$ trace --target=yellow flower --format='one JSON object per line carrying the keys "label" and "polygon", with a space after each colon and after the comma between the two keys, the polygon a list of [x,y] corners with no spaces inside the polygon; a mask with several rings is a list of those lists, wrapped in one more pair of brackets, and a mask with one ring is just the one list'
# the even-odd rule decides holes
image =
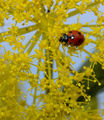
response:
{"label": "yellow flower", "polygon": [[[90,82],[95,83],[96,81],[100,87],[101,83],[97,79],[94,72],[93,68],[98,62],[102,65],[102,69],[104,69],[104,43],[103,26],[104,18],[103,16],[104,12],[99,10],[99,6],[104,4],[103,0],[95,0],[93,3],[92,0],[63,0],[18,0],[0,0],[0,26],[4,26],[4,19],[8,19],[11,18],[15,23],[11,25],[7,32],[0,33],[0,42],[8,42],[12,49],[12,53],[8,48],[4,55],[0,55],[0,94],[0,119],[4,120],[20,120],[18,119],[27,120],[77,120],[81,119],[90,120],[101,120],[100,116],[98,115],[97,110],[88,109],[87,105],[91,100],[91,96],[87,95],[86,90],[90,88]],[[59,40],[61,36],[71,30],[77,30],[82,32],[85,37],[85,41],[82,45],[77,47],[73,46],[66,46],[60,43]],[[87,57],[92,64],[88,67],[84,67],[84,71],[80,73],[73,67],[75,63],[72,59],[72,57],[79,57],[79,52],[81,55],[81,51],[87,53]],[[84,24],[80,24],[80,15],[87,12],[92,12],[96,15],[97,19],[95,24],[87,22]],[[94,43],[95,53],[93,54],[85,49],[90,43]],[[26,94],[20,89],[19,85],[23,85],[25,81],[30,85],[28,90],[25,90]],[[23,35],[31,32],[34,33],[31,39],[24,45],[26,37]],[[30,107],[27,102],[27,97],[29,93],[33,98],[33,102]],[[79,16],[75,18],[77,22],[70,24],[70,18],[76,15]],[[68,24],[64,23],[69,19]],[[17,26],[21,23],[21,28]],[[91,28],[87,31],[86,27]],[[84,98],[79,101],[80,97]],[[4,47],[4,45],[0,45],[0,47]],[[34,94],[30,92],[33,90]],[[34,52],[30,52],[34,49]],[[95,38],[90,38],[92,36]]]}

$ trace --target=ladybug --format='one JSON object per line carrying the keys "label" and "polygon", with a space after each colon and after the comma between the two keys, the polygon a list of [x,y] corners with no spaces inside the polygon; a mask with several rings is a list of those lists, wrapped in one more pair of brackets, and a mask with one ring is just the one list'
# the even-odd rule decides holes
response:
{"label": "ladybug", "polygon": [[77,46],[75,47],[79,46],[84,42],[85,38],[83,34],[79,31],[75,30],[71,30],[73,31],[69,31],[67,34],[63,34],[63,35],[60,39],[59,41],[63,43],[64,41],[65,45]]}

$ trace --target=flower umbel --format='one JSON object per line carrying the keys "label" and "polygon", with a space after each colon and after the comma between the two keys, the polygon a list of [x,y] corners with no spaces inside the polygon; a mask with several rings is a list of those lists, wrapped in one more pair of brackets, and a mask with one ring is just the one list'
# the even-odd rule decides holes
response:
{"label": "flower umbel", "polygon": [[[102,120],[98,113],[96,109],[92,109],[89,105],[92,99],[90,95],[86,91],[90,89],[90,85],[96,83],[100,86],[101,84],[98,79],[97,79],[93,69],[97,63],[101,63],[102,69],[104,69],[104,34],[103,30],[104,24],[104,12],[99,10],[100,6],[104,6],[103,0],[94,0],[92,3],[92,0],[84,1],[86,0],[63,0],[65,1],[57,0],[6,0],[0,0],[0,26],[3,27],[5,18],[8,22],[11,18],[14,22],[8,29],[8,31],[0,33],[0,37],[1,47],[6,48],[4,55],[0,55],[1,59],[0,60],[0,109],[0,119],[11,120],[75,120],[83,119],[88,120]],[[59,40],[62,34],[74,30],[80,31],[85,37],[85,41],[79,47],[73,46],[66,46],[60,43]],[[77,71],[74,64],[77,64],[72,59],[72,57],[79,57],[80,52],[84,52],[87,54],[85,58],[89,58],[90,66],[83,66],[83,72]],[[98,18],[92,25],[93,19],[91,23],[87,22],[83,25],[79,19],[81,15],[86,14],[86,12],[92,13]],[[21,90],[20,86],[25,83],[29,83],[30,86],[26,92],[24,95],[24,90]],[[65,21],[76,15],[79,17],[76,17],[77,23],[70,24],[70,19],[67,25]],[[28,93],[33,97],[33,101],[32,105],[28,105],[26,101]],[[85,46],[92,44],[95,50],[94,54],[87,50]],[[30,33],[31,31],[33,34],[30,40],[26,41],[26,38],[24,34]],[[5,47],[4,42],[9,43],[12,49],[11,51]],[[34,90],[34,94],[30,92]],[[41,74],[45,74],[42,77]],[[85,28],[91,29],[89,30]]]}

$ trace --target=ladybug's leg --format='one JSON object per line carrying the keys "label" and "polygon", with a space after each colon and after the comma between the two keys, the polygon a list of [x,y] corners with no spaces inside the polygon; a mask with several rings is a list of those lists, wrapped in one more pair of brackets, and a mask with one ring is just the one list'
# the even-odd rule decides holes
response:
{"label": "ladybug's leg", "polygon": [[70,41],[69,45],[72,46],[74,46],[72,41],[71,43]]}

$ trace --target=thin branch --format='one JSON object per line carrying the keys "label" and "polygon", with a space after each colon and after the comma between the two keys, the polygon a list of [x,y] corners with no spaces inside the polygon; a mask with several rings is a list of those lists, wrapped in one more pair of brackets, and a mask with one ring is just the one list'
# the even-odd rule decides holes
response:
{"label": "thin branch", "polygon": [[100,27],[104,26],[104,24],[100,25],[96,25],[98,24],[94,25],[82,25],[82,27]]}
{"label": "thin branch", "polygon": [[91,56],[92,56],[92,53],[91,53],[85,49],[83,49],[84,52]]}
{"label": "thin branch", "polygon": [[24,51],[26,50],[28,46],[33,42],[30,41],[34,40],[35,43],[34,46],[36,43],[38,41],[33,38],[34,35],[37,36],[37,32],[36,32],[27,43],[25,46]]}
{"label": "thin branch", "polygon": [[[31,32],[36,30],[38,26],[38,23],[37,25],[27,26],[29,27],[19,28],[18,31],[17,36],[18,36]],[[4,31],[6,32],[1,32],[0,35],[1,37],[4,33],[4,37],[5,36],[11,35],[9,31]]]}
{"label": "thin branch", "polygon": [[31,44],[31,45],[26,52],[29,54],[30,54],[36,44],[39,39],[41,35],[41,32],[38,32],[34,35],[36,36],[36,40],[35,38],[34,40]]}
{"label": "thin branch", "polygon": [[[68,14],[68,17],[71,17],[76,15],[80,13],[81,13],[81,11],[77,9],[73,11]],[[90,8],[99,4],[101,3],[99,2],[94,2],[90,4],[86,7],[87,9],[86,10],[90,9]]]}
{"label": "thin branch", "polygon": [[[94,34],[93,32],[82,32],[85,34],[89,34],[90,36],[99,37],[103,37],[103,36],[96,34],[98,33]],[[94,42],[94,41],[93,40],[93,42]]]}

